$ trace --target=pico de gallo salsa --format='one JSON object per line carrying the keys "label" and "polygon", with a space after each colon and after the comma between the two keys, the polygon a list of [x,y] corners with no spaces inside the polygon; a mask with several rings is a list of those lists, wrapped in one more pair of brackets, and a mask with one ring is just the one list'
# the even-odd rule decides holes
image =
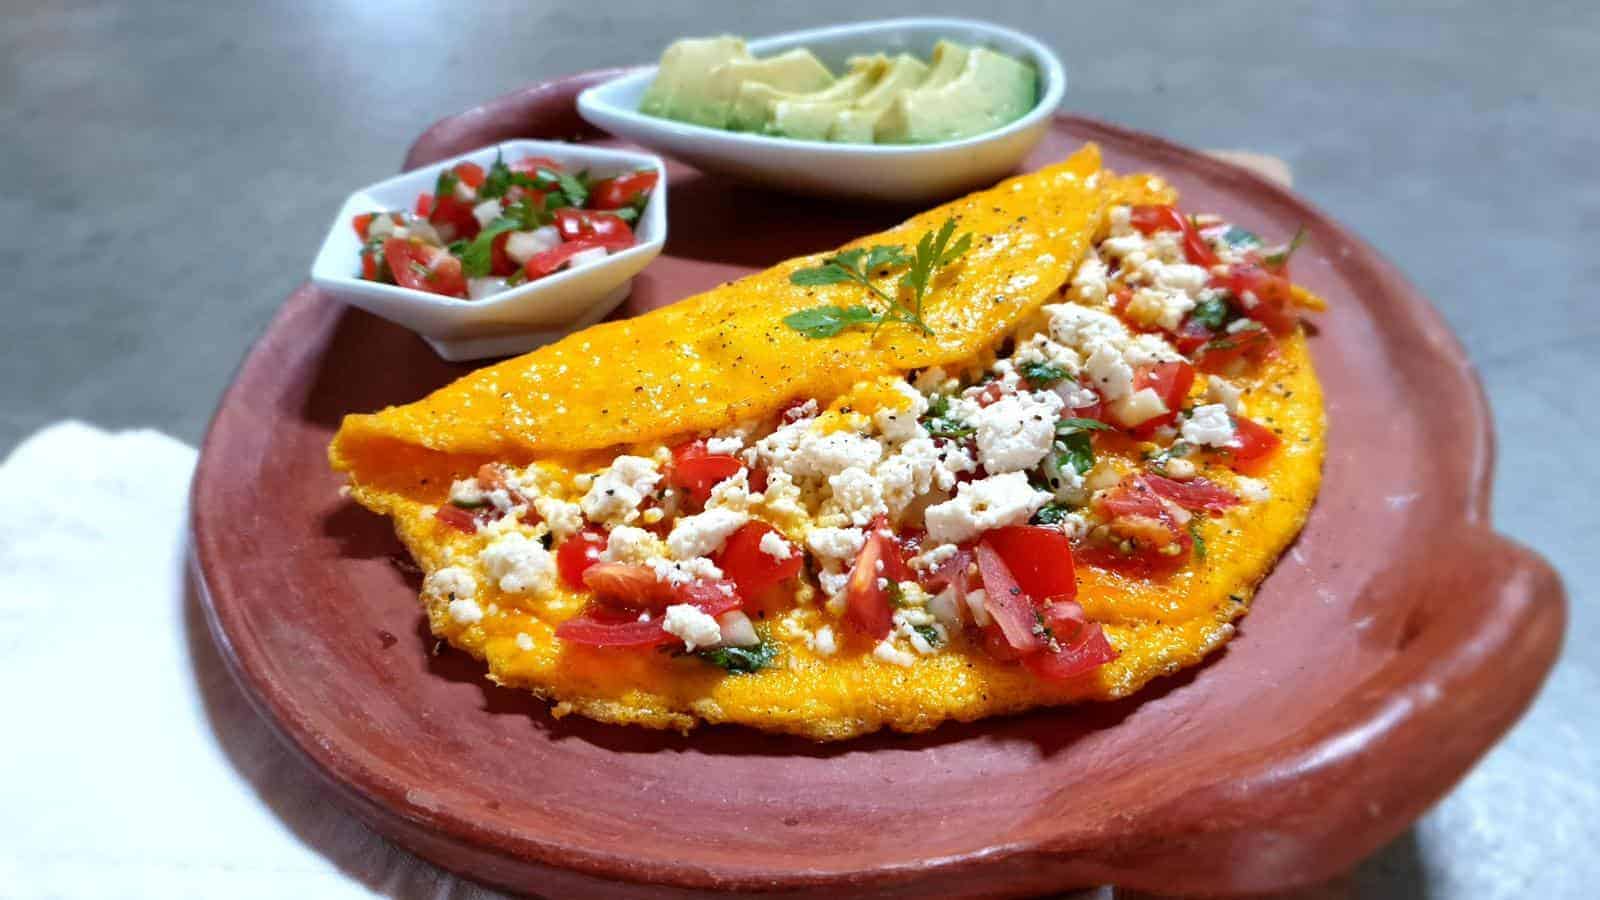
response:
{"label": "pico de gallo salsa", "polygon": [[658,183],[658,172],[643,169],[598,179],[586,170],[570,172],[551,158],[532,156],[507,163],[498,155],[488,169],[467,161],[440,172],[432,192],[420,194],[411,209],[364,213],[353,217],[352,226],[362,242],[359,277],[445,296],[479,300],[568,268],[583,266],[635,245],[635,227]]}

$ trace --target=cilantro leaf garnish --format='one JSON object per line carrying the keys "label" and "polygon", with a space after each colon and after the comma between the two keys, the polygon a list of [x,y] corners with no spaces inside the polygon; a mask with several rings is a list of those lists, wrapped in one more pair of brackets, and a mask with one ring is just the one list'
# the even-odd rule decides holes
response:
{"label": "cilantro leaf garnish", "polygon": [[1030,524],[1043,525],[1056,525],[1063,521],[1071,511],[1068,506],[1057,503],[1049,503],[1039,509],[1030,519]]}
{"label": "cilantro leaf garnish", "polygon": [[1203,325],[1213,331],[1220,330],[1226,322],[1229,312],[1229,305],[1222,297],[1212,296],[1200,301],[1191,312],[1191,318],[1196,322]]}
{"label": "cilantro leaf garnish", "polygon": [[1287,246],[1282,249],[1263,257],[1263,262],[1266,266],[1277,269],[1283,268],[1289,261],[1294,252],[1303,244],[1307,237],[1307,232],[1304,226],[1301,226]]}
{"label": "cilantro leaf garnish", "polygon": [[939,647],[945,642],[937,629],[932,625],[920,625],[913,628],[929,645],[935,648]]}
{"label": "cilantro leaf garnish", "polygon": [[879,316],[863,304],[844,308],[833,304],[807,308],[784,317],[785,324],[809,338],[824,338],[833,336],[852,326],[871,323],[878,320]]}
{"label": "cilantro leaf garnish", "polygon": [[481,185],[478,190],[478,196],[483,199],[496,198],[504,196],[514,182],[514,174],[504,162],[498,150],[496,158],[489,168]]}
{"label": "cilantro leaf garnish", "polygon": [[559,171],[555,176],[562,192],[574,207],[584,207],[589,194],[589,179],[587,169],[575,174]]}
{"label": "cilantro leaf garnish", "polygon": [[1083,418],[1064,418],[1057,422],[1056,427],[1057,436],[1069,436],[1076,433],[1094,431],[1109,431],[1114,429],[1108,424],[1095,419]]}
{"label": "cilantro leaf garnish", "polygon": [[447,169],[439,173],[436,182],[434,195],[436,199],[447,196],[453,196],[456,186],[459,181],[459,177],[452,169]]}
{"label": "cilantro leaf garnish", "polygon": [[1206,556],[1206,544],[1203,538],[1199,532],[1199,517],[1195,517],[1190,520],[1187,526],[1188,530],[1193,542],[1193,552],[1196,559],[1200,560],[1204,560]]}
{"label": "cilantro leaf garnish", "polygon": [[464,273],[467,277],[483,277],[489,275],[492,267],[492,246],[494,241],[500,234],[520,228],[520,223],[514,219],[503,217],[492,222],[481,230],[461,251],[455,251],[455,245],[451,244],[451,249],[461,260]]}
{"label": "cilantro leaf garnish", "polygon": [[1018,372],[1032,385],[1036,387],[1045,387],[1064,380],[1075,380],[1072,375],[1063,368],[1040,361],[1029,361],[1018,366]]}
{"label": "cilantro leaf garnish", "polygon": [[[864,306],[852,306],[843,309],[867,311],[865,318],[856,314],[837,328],[829,327],[820,330],[809,325],[814,321],[806,315],[815,311],[841,309],[836,306],[820,306],[798,312],[785,318],[787,324],[811,338],[831,337],[848,327],[871,324],[876,329],[889,322],[900,322],[931,336],[933,332],[923,317],[924,299],[936,272],[960,259],[971,247],[971,233],[964,234],[952,244],[956,221],[952,217],[937,231],[926,232],[919,242],[914,256],[907,256],[903,245],[878,245],[868,248],[852,248],[827,257],[817,266],[796,270],[790,274],[790,284],[809,287],[854,283],[863,287],[883,303],[883,310],[876,311]],[[896,284],[896,293],[892,294],[875,284],[873,278],[887,270],[908,267]],[[909,302],[901,299],[901,294],[909,294]]]}
{"label": "cilantro leaf garnish", "polygon": [[1056,463],[1059,468],[1070,467],[1080,475],[1086,474],[1094,467],[1095,459],[1092,444],[1092,431],[1112,430],[1110,426],[1097,420],[1082,418],[1066,418],[1056,424],[1057,439],[1055,443],[1057,450]]}
{"label": "cilantro leaf garnish", "polygon": [[776,658],[778,651],[776,645],[764,639],[761,643],[751,647],[724,647],[698,651],[695,655],[708,662],[735,674],[747,674],[756,672],[767,666]]}

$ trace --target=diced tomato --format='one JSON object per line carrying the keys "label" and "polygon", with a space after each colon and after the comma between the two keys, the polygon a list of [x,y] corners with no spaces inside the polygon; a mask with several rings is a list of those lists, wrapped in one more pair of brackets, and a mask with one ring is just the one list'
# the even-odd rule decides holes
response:
{"label": "diced tomato", "polygon": [[505,277],[514,274],[519,267],[517,262],[509,257],[505,249],[512,232],[507,231],[497,234],[491,241],[491,276]]}
{"label": "diced tomato", "polygon": [[1226,274],[1212,277],[1213,285],[1227,291],[1240,300],[1237,306],[1245,316],[1260,322],[1276,335],[1291,332],[1298,320],[1293,310],[1294,301],[1291,282],[1255,263],[1246,262],[1230,266]]}
{"label": "diced tomato", "polygon": [[986,407],[998,401],[1009,394],[1014,393],[1014,389],[997,379],[989,382],[979,387],[969,388],[966,394],[967,398],[972,400],[981,407]]}
{"label": "diced tomato", "polygon": [[710,497],[713,487],[722,481],[735,475],[744,467],[739,458],[731,455],[707,453],[704,441],[696,440],[678,446],[672,450],[673,461],[669,475],[669,483],[684,490],[695,501],[703,503]]}
{"label": "diced tomato", "polygon": [[557,547],[557,569],[563,583],[572,590],[582,590],[586,587],[583,576],[588,569],[600,561],[600,556],[607,546],[607,536],[604,531],[592,527],[568,537]]}
{"label": "diced tomato", "polygon": [[1186,317],[1175,336],[1174,343],[1178,350],[1186,356],[1193,357],[1198,350],[1215,337],[1217,333],[1204,324],[1196,321],[1191,317]]}
{"label": "diced tomato", "polygon": [[586,567],[581,576],[584,587],[595,593],[601,600],[635,608],[660,609],[672,602],[673,594],[671,586],[659,580],[653,570],[646,566],[617,562],[597,561]]}
{"label": "diced tomato", "polygon": [[352,225],[359,238],[363,241],[367,240],[370,225],[373,220],[378,214],[376,213],[364,213],[353,216]]}
{"label": "diced tomato", "polygon": [[1066,601],[1048,604],[1040,611],[1043,624],[1050,632],[1053,639],[1042,651],[1024,658],[1023,663],[1036,677],[1052,680],[1066,679],[1091,671],[1116,658],[1117,654],[1107,640],[1099,623],[1088,622],[1081,607],[1076,602]]}
{"label": "diced tomato", "polygon": [[1035,629],[1038,623],[1032,598],[1027,595],[997,550],[985,539],[979,542],[974,551],[986,594],[984,606],[1008,647],[1023,654],[1035,652],[1043,647],[1043,642]]}
{"label": "diced tomato", "polygon": [[426,214],[428,219],[439,231],[442,238],[447,242],[459,239],[472,239],[482,227],[473,213],[473,204],[459,199],[452,194],[433,198],[431,213]]}
{"label": "diced tomato", "polygon": [[893,627],[893,611],[888,591],[881,581],[896,582],[904,580],[905,565],[896,542],[875,522],[853,564],[847,583],[845,621],[856,630],[877,640],[887,636]]}
{"label": "diced tomato", "polygon": [[452,170],[462,183],[475,190],[482,186],[485,179],[485,172],[481,166],[469,161],[465,161],[454,166]]}
{"label": "diced tomato", "polygon": [[385,259],[396,283],[403,287],[449,296],[463,297],[466,292],[465,278],[460,260],[442,248],[433,247],[406,239],[388,238],[382,243]]}
{"label": "diced tomato", "polygon": [[1188,481],[1178,481],[1154,474],[1145,474],[1144,481],[1154,493],[1176,503],[1185,509],[1218,512],[1236,505],[1241,501],[1235,494],[1204,478],[1194,478]]}
{"label": "diced tomato", "polygon": [[973,558],[970,549],[958,548],[956,552],[924,579],[924,587],[931,592],[937,593],[948,587],[954,587],[961,598],[971,591],[969,571]]}
{"label": "diced tomato", "polygon": [[425,218],[429,217],[433,206],[433,194],[425,192],[418,195],[415,207],[415,213],[418,217]]}
{"label": "diced tomato", "polygon": [[[582,614],[561,624],[556,630],[556,636],[564,641],[592,647],[644,648],[667,645],[680,639],[664,630],[660,620],[654,616],[648,621],[639,621],[638,613],[592,603]],[[740,607],[741,599],[729,583],[696,581],[676,590],[674,601],[692,605],[709,615],[716,616]]]}
{"label": "diced tomato", "polygon": [[789,546],[789,556],[780,560],[763,550],[760,543],[767,535],[776,533],[772,526],[759,522],[750,522],[729,536],[716,560],[717,565],[737,586],[744,597],[753,598],[772,586],[798,575],[803,567],[803,553],[784,539],[784,544]]}
{"label": "diced tomato", "polygon": [[1234,416],[1234,421],[1237,446],[1229,448],[1234,464],[1249,464],[1270,455],[1282,445],[1282,439],[1271,430],[1248,418],[1241,416]]}
{"label": "diced tomato", "polygon": [[442,523],[467,534],[476,534],[480,518],[470,510],[447,503],[440,506],[435,514],[435,518]]}
{"label": "diced tomato", "polygon": [[1202,344],[1196,357],[1197,364],[1209,370],[1224,370],[1239,358],[1261,359],[1271,356],[1276,352],[1276,341],[1270,330],[1264,327],[1255,327],[1234,332],[1216,335]]}
{"label": "diced tomato", "polygon": [[565,242],[553,248],[536,254],[528,259],[522,269],[529,280],[545,277],[557,271],[567,264],[571,257],[580,252],[600,245],[583,240]]}
{"label": "diced tomato", "polygon": [[1194,367],[1185,362],[1175,360],[1136,367],[1132,386],[1135,392],[1148,388],[1154,390],[1166,408],[1166,412],[1140,423],[1130,430],[1134,436],[1147,436],[1163,425],[1169,425],[1175,420],[1193,384],[1195,377]]}
{"label": "diced tomato", "polygon": [[1076,596],[1077,588],[1069,538],[1059,529],[1039,526],[1022,525],[1004,527],[987,532],[982,540],[997,553],[1023,592],[1036,601],[1069,600]]}
{"label": "diced tomato", "polygon": [[551,158],[531,156],[520,159],[509,164],[508,167],[511,171],[532,176],[541,168],[555,173],[562,172],[562,167]]}
{"label": "diced tomato", "polygon": [[654,189],[658,181],[659,175],[656,171],[640,171],[603,180],[593,185],[590,191],[588,206],[594,209],[618,209],[628,206],[641,196]]}
{"label": "diced tomato", "polygon": [[633,246],[635,241],[633,232],[624,220],[612,213],[598,212],[564,207],[555,212],[555,225],[565,242],[587,241],[592,244],[606,247],[611,253]]}
{"label": "diced tomato", "polygon": [[1130,221],[1131,225],[1146,235],[1165,230],[1175,230],[1181,232],[1186,257],[1190,263],[1209,269],[1219,262],[1214,252],[1189,219],[1172,206],[1138,205],[1131,208]]}
{"label": "diced tomato", "polygon": [[1106,520],[1116,538],[1133,542],[1132,553],[1125,552],[1120,548],[1096,544],[1082,549],[1078,552],[1078,560],[1104,568],[1128,570],[1145,574],[1175,567],[1187,560],[1193,544],[1192,536],[1180,526],[1175,514],[1141,476],[1135,474],[1095,499],[1095,509]]}
{"label": "diced tomato", "polygon": [[366,280],[376,281],[380,280],[377,259],[375,253],[369,249],[363,249],[360,254],[361,266],[361,277]]}

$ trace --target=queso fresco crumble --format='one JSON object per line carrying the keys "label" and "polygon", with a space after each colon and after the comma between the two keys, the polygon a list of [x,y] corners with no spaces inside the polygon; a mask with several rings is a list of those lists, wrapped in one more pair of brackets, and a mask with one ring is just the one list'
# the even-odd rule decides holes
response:
{"label": "queso fresco crumble", "polygon": [[[452,485],[438,522],[475,537],[476,552],[430,574],[423,591],[444,601],[452,623],[468,628],[484,617],[490,588],[509,595],[577,594],[589,605],[555,630],[562,642],[620,652],[653,648],[695,654],[735,672],[753,671],[773,660],[772,627],[821,656],[860,651],[899,667],[959,646],[1018,661],[1041,678],[1063,678],[1087,672],[1116,656],[1105,636],[1076,603],[1075,562],[1159,579],[1202,553],[1206,518],[1271,496],[1249,473],[1280,448],[1275,432],[1249,418],[1242,386],[1299,321],[1286,269],[1294,244],[1276,249],[1214,217],[1188,217],[1165,205],[1113,208],[1108,233],[1083,259],[1057,302],[1046,306],[995,353],[963,370],[932,368],[861,384],[827,406],[801,397],[773,416],[615,458],[601,468],[577,473],[545,461],[523,468],[492,463]],[[756,624],[755,600],[778,596],[791,612]]]}

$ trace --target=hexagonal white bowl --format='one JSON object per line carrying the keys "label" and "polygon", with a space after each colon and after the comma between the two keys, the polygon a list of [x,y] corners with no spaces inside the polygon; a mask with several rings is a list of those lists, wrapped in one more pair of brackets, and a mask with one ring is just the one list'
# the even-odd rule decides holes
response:
{"label": "hexagonal white bowl", "polygon": [[939,38],[985,47],[1017,57],[1033,65],[1039,74],[1039,99],[1026,115],[999,128],[962,140],[925,144],[851,144],[791,139],[716,129],[645,115],[638,110],[642,96],[655,76],[657,66],[646,67],[583,91],[578,98],[579,115],[596,127],[687,162],[700,169],[798,193],[897,202],[930,201],[986,185],[1012,172],[1043,136],[1064,95],[1067,75],[1059,58],[1046,46],[1026,34],[985,22],[955,18],[908,18],[857,23],[782,34],[749,41],[749,49],[760,56],[805,46],[836,71],[841,71],[847,58],[856,54],[910,52],[926,60]]}
{"label": "hexagonal white bowl", "polygon": [[[493,145],[399,175],[357,190],[345,200],[312,265],[311,280],[327,295],[416,331],[445,360],[456,361],[521,353],[602,319],[628,296],[633,277],[661,252],[667,233],[666,169],[660,158],[649,154],[560,142],[516,140]],[[358,278],[361,242],[350,223],[355,214],[412,208],[419,194],[432,191],[439,172],[465,160],[487,168],[499,152],[509,162],[528,156],[547,156],[569,170],[588,169],[600,177],[642,169],[655,169],[660,179],[635,227],[637,243],[598,262],[556,273],[481,300],[462,300]]]}

